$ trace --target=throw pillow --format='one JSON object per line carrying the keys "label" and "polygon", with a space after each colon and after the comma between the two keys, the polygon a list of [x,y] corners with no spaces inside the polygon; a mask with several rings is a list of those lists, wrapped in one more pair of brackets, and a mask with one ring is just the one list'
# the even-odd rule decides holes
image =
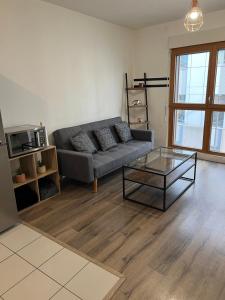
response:
{"label": "throw pillow", "polygon": [[87,134],[87,133],[81,131],[76,135],[70,139],[72,145],[74,149],[75,150],[81,152],[93,153],[97,152],[97,150],[95,146]]}
{"label": "throw pillow", "polygon": [[117,146],[117,143],[111,132],[110,128],[101,128],[103,129],[96,130],[94,131],[98,141],[102,150],[105,151],[113,147]]}
{"label": "throw pillow", "polygon": [[118,135],[120,139],[123,143],[125,143],[133,139],[132,134],[131,136],[131,131],[127,123],[128,122],[121,122],[116,124],[115,123],[115,128]]}

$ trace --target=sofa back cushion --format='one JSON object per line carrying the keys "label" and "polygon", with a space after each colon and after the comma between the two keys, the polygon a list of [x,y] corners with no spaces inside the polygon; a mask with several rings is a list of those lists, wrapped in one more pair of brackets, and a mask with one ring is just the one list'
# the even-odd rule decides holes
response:
{"label": "sofa back cushion", "polygon": [[107,127],[104,128],[100,129],[94,131],[95,134],[100,145],[102,151],[105,151],[110,149],[118,145],[113,135],[112,134],[111,129]]}
{"label": "sofa back cushion", "polygon": [[133,139],[132,134],[131,136],[131,131],[129,127],[127,122],[121,122],[116,124],[115,123],[115,128],[118,135],[120,139],[123,143],[125,143]]}
{"label": "sofa back cushion", "polygon": [[81,131],[83,131],[87,133],[90,139],[91,139],[97,150],[100,150],[100,146],[98,142],[94,133],[94,130],[97,130],[105,127],[109,127],[117,143],[119,142],[119,138],[115,130],[114,125],[120,122],[122,122],[121,117],[116,117],[114,118],[108,119],[85,124],[77,126],[56,130],[53,134],[56,146],[59,149],[73,150],[73,148],[70,139],[72,137],[79,133]]}
{"label": "sofa back cushion", "polygon": [[97,151],[96,147],[95,146],[92,142],[90,138],[89,137],[86,132],[81,131],[75,136],[70,138],[71,143],[75,151],[90,153],[96,153]]}
{"label": "sofa back cushion", "polygon": [[94,144],[97,149],[97,150],[101,150],[101,148],[99,144],[94,133],[95,130],[101,129],[106,127],[110,128],[111,132],[117,143],[119,142],[119,139],[114,127],[115,124],[123,121],[121,119],[120,117],[115,117],[117,118],[113,118],[95,122],[90,123],[79,126],[83,129],[82,130],[86,132]]}

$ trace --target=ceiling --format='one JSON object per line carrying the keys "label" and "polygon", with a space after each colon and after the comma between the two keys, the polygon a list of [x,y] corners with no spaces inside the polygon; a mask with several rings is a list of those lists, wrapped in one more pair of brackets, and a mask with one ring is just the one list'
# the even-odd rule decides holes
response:
{"label": "ceiling", "polygon": [[[116,24],[132,28],[140,28],[145,26],[163,23],[184,17],[184,16],[191,5],[191,0],[43,0],[60,6],[80,12],[87,15],[91,16]],[[198,0],[203,11],[204,12],[208,12],[225,9],[225,0]]]}

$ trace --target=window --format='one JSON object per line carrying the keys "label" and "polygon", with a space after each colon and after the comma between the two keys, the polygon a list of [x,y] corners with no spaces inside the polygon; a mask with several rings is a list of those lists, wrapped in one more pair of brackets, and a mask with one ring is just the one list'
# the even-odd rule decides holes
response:
{"label": "window", "polygon": [[169,145],[182,148],[188,148],[195,149],[202,152],[210,153],[225,154],[225,42],[173,49],[171,56],[171,75],[170,98],[169,133]]}
{"label": "window", "polygon": [[215,90],[214,103],[221,104],[225,104],[225,50],[219,50],[218,53],[217,58],[216,77]]}
{"label": "window", "polygon": [[225,113],[223,112],[213,112],[212,122],[211,137],[210,146],[210,150],[216,152],[221,152],[225,153]]}
{"label": "window", "polygon": [[207,53],[202,53],[188,54],[177,56],[176,62],[177,68],[177,75],[176,94],[175,101],[179,103],[205,103],[206,99],[206,92],[208,76],[209,56],[209,52],[205,52]]}
{"label": "window", "polygon": [[175,144],[178,145],[193,148],[201,149],[202,147],[203,140],[204,120],[205,114],[203,111],[187,110],[176,110],[175,113],[175,138],[174,136]]}

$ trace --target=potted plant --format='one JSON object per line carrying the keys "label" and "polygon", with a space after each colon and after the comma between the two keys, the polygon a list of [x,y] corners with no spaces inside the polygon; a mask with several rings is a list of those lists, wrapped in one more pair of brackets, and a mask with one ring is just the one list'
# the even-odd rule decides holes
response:
{"label": "potted plant", "polygon": [[37,171],[39,174],[43,174],[46,173],[46,165],[43,164],[42,161],[38,161],[37,164]]}
{"label": "potted plant", "polygon": [[18,183],[24,183],[26,181],[26,177],[25,173],[22,172],[21,168],[18,168],[16,172],[15,178],[15,182]]}

